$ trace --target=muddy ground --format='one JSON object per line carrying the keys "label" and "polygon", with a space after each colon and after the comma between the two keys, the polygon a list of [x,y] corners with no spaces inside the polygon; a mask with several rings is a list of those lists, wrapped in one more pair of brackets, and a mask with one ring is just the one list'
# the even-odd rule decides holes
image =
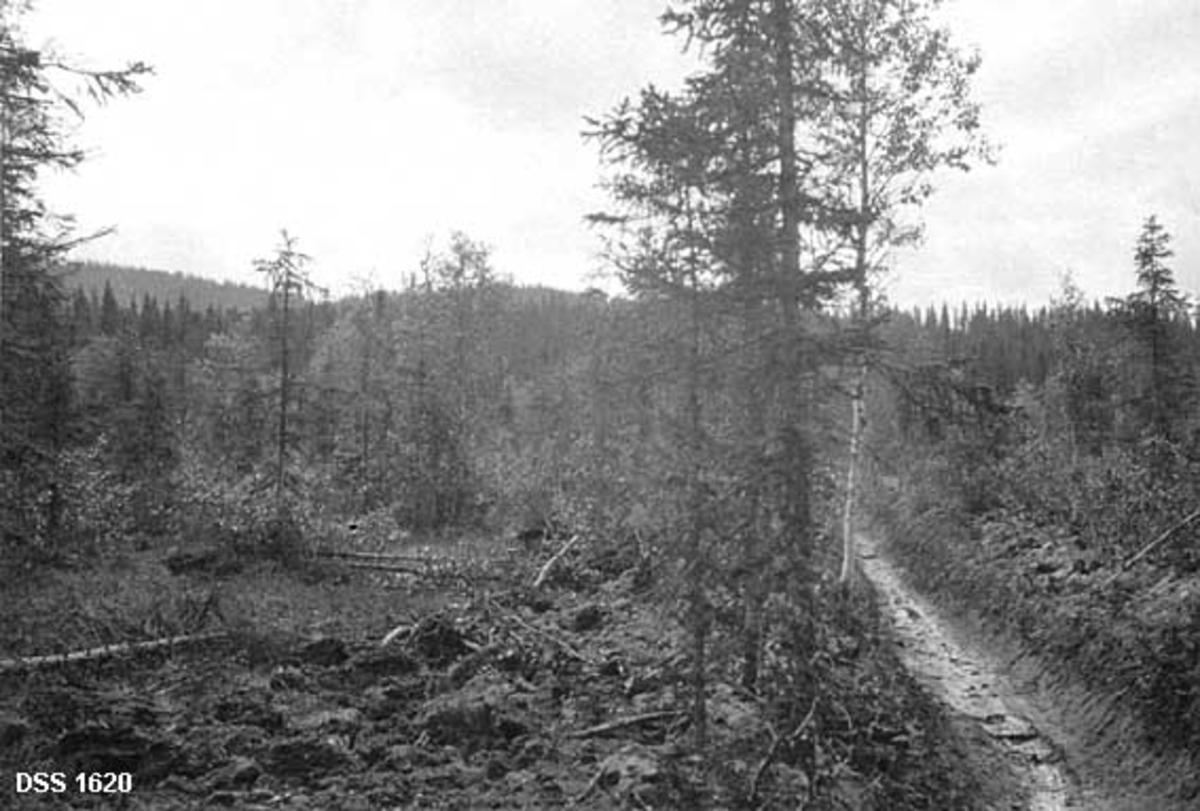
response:
{"label": "muddy ground", "polygon": [[[9,751],[6,765],[30,771],[126,772],[136,776],[129,808],[189,808],[199,804],[243,808],[560,808],[585,799],[588,793],[634,794],[654,806],[686,804],[671,776],[689,766],[662,745],[680,719],[662,670],[632,668],[659,657],[656,625],[639,619],[636,606],[615,599],[604,606],[530,597],[428,614],[385,646],[328,635],[281,645],[277,640],[232,639],[159,662],[110,664],[40,677],[10,696],[6,736],[27,738],[24,748]],[[613,734],[598,726],[605,721],[641,716]],[[746,712],[732,696],[724,708],[734,723]],[[73,796],[69,805],[88,808],[87,797]],[[618,636],[607,632],[618,621],[625,627]]]}
{"label": "muddy ground", "polygon": [[[1005,760],[998,739],[929,699],[894,658],[891,632],[857,602],[846,617],[823,624],[810,659],[817,688],[811,697],[802,683],[769,701],[739,691],[735,679],[714,671],[707,696],[712,735],[707,759],[696,756],[688,720],[686,639],[652,573],[576,550],[539,589],[531,585],[544,560],[468,559],[443,549],[420,549],[405,562],[325,561],[296,569],[241,564],[219,555],[133,556],[103,570],[84,565],[64,574],[41,574],[6,589],[0,659],[197,630],[218,634],[186,645],[0,671],[0,800],[13,807],[162,809],[611,808],[1016,809],[1040,795],[1015,760]],[[79,775],[130,775],[131,789],[114,779],[80,786]],[[16,791],[40,773],[50,791]]]}
{"label": "muddy ground", "polygon": [[1154,748],[1128,709],[1108,696],[1089,691],[1073,679],[1065,677],[1059,663],[1045,661],[971,617],[948,612],[913,589],[886,548],[871,537],[861,538],[864,572],[879,593],[881,606],[891,619],[906,666],[931,693],[965,723],[996,743],[995,747],[1023,783],[1033,811],[1084,809],[1088,811],[1143,811],[1181,808],[1171,793],[1188,765]]}

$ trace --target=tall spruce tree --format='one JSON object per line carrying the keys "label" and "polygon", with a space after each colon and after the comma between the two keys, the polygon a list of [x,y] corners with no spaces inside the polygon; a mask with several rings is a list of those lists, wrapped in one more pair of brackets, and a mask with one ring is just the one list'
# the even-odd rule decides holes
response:
{"label": "tall spruce tree", "polygon": [[18,22],[28,4],[0,1],[0,494],[0,549],[14,541],[29,545],[53,541],[59,532],[64,509],[61,455],[68,438],[70,380],[67,359],[70,336],[63,323],[64,294],[53,272],[62,255],[80,241],[64,221],[51,216],[38,197],[37,182],[43,171],[75,167],[83,158],[82,151],[66,143],[62,118],[68,112],[78,116],[82,109],[74,97],[82,92],[98,102],[138,90],[138,78],[149,70],[139,62],[117,71],[85,71],[24,44]]}
{"label": "tall spruce tree", "polygon": [[[772,570],[788,566],[792,582],[806,580],[818,534],[814,513],[820,368],[850,356],[859,371],[854,402],[860,431],[866,325],[871,309],[869,277],[886,250],[912,239],[916,229],[904,227],[898,210],[928,195],[928,173],[945,165],[964,166],[977,151],[977,110],[967,97],[967,79],[976,64],[950,48],[946,34],[931,27],[926,13],[938,3],[891,0],[694,0],[675,4],[662,18],[668,27],[701,47],[707,67],[675,95],[651,88],[594,124],[592,134],[617,172],[608,185],[622,211],[593,219],[617,229],[618,271],[632,292],[687,301],[692,291],[678,280],[679,256],[662,248],[683,245],[709,283],[707,310],[739,323],[740,344],[729,351],[743,360],[741,432],[747,456],[741,558],[744,623],[743,685],[754,690],[764,629],[762,615]],[[848,288],[855,293],[858,330],[842,345],[830,340],[824,313]]]}
{"label": "tall spruce tree", "polygon": [[603,152],[619,171],[608,183],[621,212],[593,216],[594,222],[619,226],[609,243],[609,256],[627,289],[644,299],[664,301],[680,320],[669,343],[682,354],[680,390],[683,417],[678,428],[678,460],[669,478],[682,486],[678,496],[686,511],[680,522],[687,624],[692,638],[692,721],[697,749],[703,751],[707,742],[706,685],[711,609],[706,591],[710,564],[703,545],[705,498],[703,450],[706,444],[701,390],[702,336],[709,324],[714,295],[722,282],[723,270],[712,254],[712,242],[707,236],[705,199],[712,195],[711,180],[721,141],[710,136],[692,94],[677,96],[647,87],[636,107],[627,101],[604,121],[592,121]]}
{"label": "tall spruce tree", "polygon": [[1139,395],[1139,409],[1143,423],[1154,438],[1165,440],[1177,439],[1176,421],[1187,398],[1191,380],[1180,361],[1180,354],[1174,338],[1175,326],[1187,315],[1188,302],[1178,289],[1173,272],[1166,262],[1174,255],[1170,246],[1171,236],[1153,214],[1145,221],[1134,252],[1138,290],[1121,301],[1123,315],[1145,359],[1145,385]]}
{"label": "tall spruce tree", "polygon": [[[293,355],[295,339],[293,334],[295,313],[305,294],[315,289],[307,270],[310,257],[298,250],[296,238],[283,229],[280,244],[272,258],[255,260],[253,268],[265,276],[270,296],[277,353],[278,379],[275,440],[274,445],[274,468],[272,477],[276,515],[281,519],[288,512],[289,476],[289,461],[295,449],[294,432],[291,425],[292,413],[296,404]],[[186,324],[188,312],[181,306],[182,314],[181,323]]]}
{"label": "tall spruce tree", "polygon": [[[801,34],[791,1],[767,3],[694,2],[667,11],[663,22],[703,47],[710,69],[690,80],[682,93],[670,94],[649,87],[636,105],[627,101],[603,121],[594,121],[594,133],[610,161],[622,169],[609,184],[622,213],[595,219],[620,226],[618,270],[632,292],[672,299],[711,333],[724,318],[738,323],[742,344],[722,351],[739,355],[751,372],[743,386],[741,474],[726,471],[744,484],[737,572],[744,612],[743,685],[755,690],[763,635],[762,612],[771,572],[781,555],[803,568],[812,552],[812,468],[809,379],[816,368],[815,359],[799,350],[804,342],[804,311],[818,308],[837,283],[823,268],[802,267],[801,229],[817,221],[816,198],[807,182],[813,156],[804,152],[797,136],[799,121],[809,113],[815,85],[811,44]],[[702,721],[704,642],[708,627],[705,588],[709,557],[699,542],[701,516],[713,510],[700,496],[710,491],[697,476],[682,476],[696,495],[687,499],[691,521],[685,523],[685,570],[690,574],[688,619],[695,641],[696,724]],[[694,418],[686,448],[703,446],[703,420]],[[699,383],[689,374],[686,389],[694,392]],[[701,368],[697,361],[683,364],[685,370]]]}

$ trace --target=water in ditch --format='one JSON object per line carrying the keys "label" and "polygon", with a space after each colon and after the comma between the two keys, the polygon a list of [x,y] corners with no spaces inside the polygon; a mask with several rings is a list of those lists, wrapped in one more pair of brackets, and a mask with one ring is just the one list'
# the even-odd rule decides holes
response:
{"label": "water in ditch", "polygon": [[931,604],[909,588],[890,561],[878,551],[869,539],[862,539],[862,571],[878,592],[881,606],[893,624],[906,668],[937,698],[984,730],[1022,776],[1030,798],[1029,811],[1059,811],[1063,809],[1087,809],[1091,811],[1111,811],[1105,799],[1076,779],[1049,729],[1040,729],[1033,719],[1039,716],[1021,696],[1019,687],[1011,682],[1000,663],[960,633]]}

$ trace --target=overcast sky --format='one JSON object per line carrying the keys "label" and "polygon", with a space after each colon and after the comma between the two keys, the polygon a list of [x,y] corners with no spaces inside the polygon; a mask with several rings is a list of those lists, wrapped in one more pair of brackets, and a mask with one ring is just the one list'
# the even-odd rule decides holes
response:
{"label": "overcast sky", "polygon": [[[38,0],[25,23],[28,39],[98,68],[140,59],[156,67],[142,94],[90,113],[77,135],[92,157],[81,169],[47,184],[55,208],[75,213],[84,229],[115,225],[119,232],[86,250],[100,259],[252,282],[251,261],[271,254],[282,226],[298,236],[319,281],[342,293],[365,277],[393,287],[415,268],[427,238],[459,229],[493,246],[495,267],[518,280],[580,289],[598,266],[598,243],[581,218],[605,202],[595,187],[601,168],[593,145],[582,141],[583,117],[602,113],[649,82],[673,87],[693,64],[656,24],[664,0],[104,0]],[[998,166],[936,178],[939,191],[924,211],[928,237],[921,249],[897,256],[887,292],[900,305],[967,300],[1043,303],[1056,292],[1065,270],[1093,297],[1123,293],[1133,285],[1132,251],[1143,219],[1155,212],[1175,238],[1177,279],[1187,291],[1200,292],[1200,11],[1193,0],[950,0],[946,17],[963,45],[980,47],[985,63],[976,83],[988,136],[1001,145]]]}

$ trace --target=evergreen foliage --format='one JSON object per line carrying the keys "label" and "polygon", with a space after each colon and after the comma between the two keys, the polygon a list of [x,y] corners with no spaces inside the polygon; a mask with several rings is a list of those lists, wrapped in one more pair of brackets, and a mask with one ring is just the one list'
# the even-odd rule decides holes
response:
{"label": "evergreen foliage", "polygon": [[62,255],[76,242],[67,222],[50,214],[37,196],[37,179],[47,171],[73,168],[83,159],[83,152],[65,142],[63,115],[81,113],[79,102],[55,83],[65,77],[83,82],[83,91],[97,101],[137,91],[137,78],[149,70],[139,63],[118,71],[96,72],[79,70],[23,43],[19,27],[21,4],[0,3],[0,493],[0,549],[43,550],[62,540],[66,513],[64,492],[68,484],[64,456],[71,439],[70,367],[68,354],[72,337],[64,323],[65,297],[56,272]]}
{"label": "evergreen foliage", "polygon": [[[816,516],[828,507],[828,470],[821,465],[820,415],[830,407],[830,372],[854,357],[861,393],[870,310],[869,279],[887,250],[908,241],[915,232],[900,225],[903,208],[919,203],[930,192],[928,173],[942,166],[963,167],[976,152],[977,109],[968,99],[968,79],[977,61],[962,58],[928,20],[935,3],[731,2],[705,0],[672,6],[663,16],[664,25],[702,47],[707,65],[676,94],[651,87],[591,123],[591,135],[614,170],[606,183],[617,209],[591,218],[609,231],[609,258],[630,295],[666,303],[676,330],[660,349],[675,369],[679,451],[663,474],[679,488],[679,555],[687,577],[686,614],[694,635],[694,732],[703,751],[703,703],[710,596],[732,568],[742,572],[734,599],[742,614],[743,686],[757,690],[766,603],[777,589],[769,573],[786,571],[797,612],[807,606],[822,527]],[[830,315],[848,289],[856,294],[857,329],[840,329]],[[709,519],[717,502],[734,516],[724,534]],[[853,447],[857,450],[861,421],[861,394],[856,394]],[[719,380],[737,380],[739,393],[726,397]]]}
{"label": "evergreen foliage", "polygon": [[1189,398],[1192,377],[1181,363],[1179,348],[1174,346],[1180,325],[1189,315],[1187,299],[1178,292],[1173,273],[1166,263],[1174,253],[1169,247],[1170,236],[1154,215],[1145,221],[1135,252],[1138,290],[1117,303],[1137,346],[1137,354],[1143,361],[1144,373],[1136,399],[1142,421],[1157,439],[1170,440],[1180,412]]}

